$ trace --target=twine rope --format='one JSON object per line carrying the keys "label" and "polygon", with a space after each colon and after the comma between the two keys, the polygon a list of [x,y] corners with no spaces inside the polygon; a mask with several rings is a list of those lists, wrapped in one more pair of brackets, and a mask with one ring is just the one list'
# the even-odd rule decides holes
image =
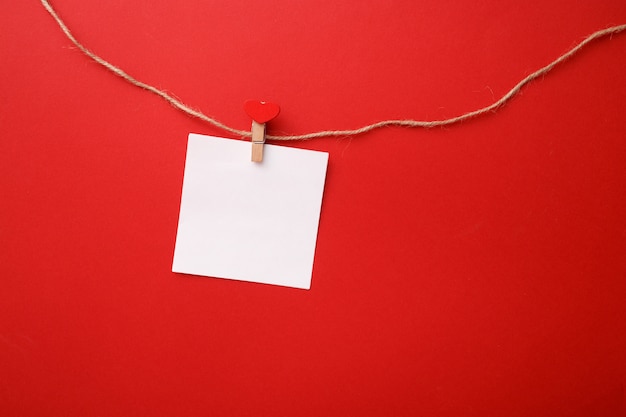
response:
{"label": "twine rope", "polygon": [[[626,23],[594,32],[572,48],[548,64],[525,77],[498,100],[487,106],[453,117],[445,119],[425,121],[409,119],[393,120],[384,120],[355,129],[337,130],[327,130],[295,135],[266,135],[266,139],[287,141],[292,140],[303,140],[324,137],[346,137],[359,135],[382,127],[395,126],[415,128],[429,128],[447,126],[480,116],[493,111],[510,101],[525,85],[549,72],[555,67],[570,58],[594,40],[616,34],[626,29]],[[233,128],[191,107],[168,93],[153,86],[138,80],[120,68],[103,59],[87,48],[75,38],[67,26],[47,0],[40,0],[44,7],[54,19],[64,34],[78,49],[90,58],[111,72],[133,85],[153,93],[165,100],[177,109],[193,117],[197,118],[225,131],[245,137],[251,137],[250,131]]]}

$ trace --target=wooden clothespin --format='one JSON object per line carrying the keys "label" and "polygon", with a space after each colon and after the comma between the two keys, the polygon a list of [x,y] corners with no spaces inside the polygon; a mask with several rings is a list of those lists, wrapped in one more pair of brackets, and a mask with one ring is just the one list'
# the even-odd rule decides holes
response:
{"label": "wooden clothespin", "polygon": [[256,162],[262,162],[263,158],[263,146],[265,142],[265,136],[266,122],[267,122],[275,118],[280,112],[280,108],[277,104],[269,102],[253,100],[247,100],[244,104],[244,110],[252,119],[252,146],[251,161]]}

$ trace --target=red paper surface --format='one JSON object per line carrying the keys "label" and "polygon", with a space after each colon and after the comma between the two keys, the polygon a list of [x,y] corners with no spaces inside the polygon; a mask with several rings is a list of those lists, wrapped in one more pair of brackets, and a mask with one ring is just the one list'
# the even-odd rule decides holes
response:
{"label": "red paper surface", "polygon": [[[187,133],[229,136],[179,112],[155,96],[117,78],[75,50],[37,0],[5,3],[0,18],[0,412],[4,416],[347,416],[623,416],[626,375],[626,70],[626,33],[597,42],[541,80],[535,81],[495,114],[443,129],[419,130],[388,128],[353,138],[319,139],[286,145],[330,152],[330,156],[311,291],[170,273],[178,216]],[[453,116],[489,104],[520,80],[598,29],[626,22],[626,1],[461,2],[424,0],[399,2],[224,2],[147,0],[94,2],[56,0],[53,4],[75,34],[88,47],[140,79],[164,89],[223,122],[245,130],[251,124],[241,105],[249,98],[279,102],[282,114],[268,126],[269,133],[304,133],[316,130],[352,128],[387,118],[437,119]]]}

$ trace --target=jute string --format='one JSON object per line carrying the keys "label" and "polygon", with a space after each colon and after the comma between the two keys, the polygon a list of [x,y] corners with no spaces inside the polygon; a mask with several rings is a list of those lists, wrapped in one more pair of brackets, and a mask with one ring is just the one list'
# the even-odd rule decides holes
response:
{"label": "jute string", "polygon": [[[549,72],[555,67],[570,58],[594,40],[616,34],[626,29],[626,23],[597,31],[588,36],[582,41],[550,63],[525,77],[499,99],[488,106],[453,117],[445,119],[426,121],[408,119],[400,120],[384,120],[355,129],[337,130],[327,130],[295,135],[266,135],[266,139],[277,140],[303,140],[324,137],[346,137],[359,135],[382,127],[393,126],[430,128],[451,125],[486,114],[502,106],[513,98],[525,85]],[[88,49],[75,38],[69,29],[51,5],[48,0],[40,0],[42,4],[54,19],[68,39],[82,52],[96,62],[131,84],[154,93],[181,111],[235,135],[246,137],[251,137],[251,131],[237,129],[227,125],[191,107],[164,91],[136,79],[120,68],[105,60]]]}

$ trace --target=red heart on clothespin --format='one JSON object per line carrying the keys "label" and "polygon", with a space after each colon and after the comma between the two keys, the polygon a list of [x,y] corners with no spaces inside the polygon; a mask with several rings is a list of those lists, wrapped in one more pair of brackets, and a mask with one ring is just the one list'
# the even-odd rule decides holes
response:
{"label": "red heart on clothespin", "polygon": [[247,100],[244,104],[244,109],[247,114],[255,121],[262,124],[267,122],[275,118],[279,114],[280,110],[279,105],[274,103],[262,101],[254,100]]}

